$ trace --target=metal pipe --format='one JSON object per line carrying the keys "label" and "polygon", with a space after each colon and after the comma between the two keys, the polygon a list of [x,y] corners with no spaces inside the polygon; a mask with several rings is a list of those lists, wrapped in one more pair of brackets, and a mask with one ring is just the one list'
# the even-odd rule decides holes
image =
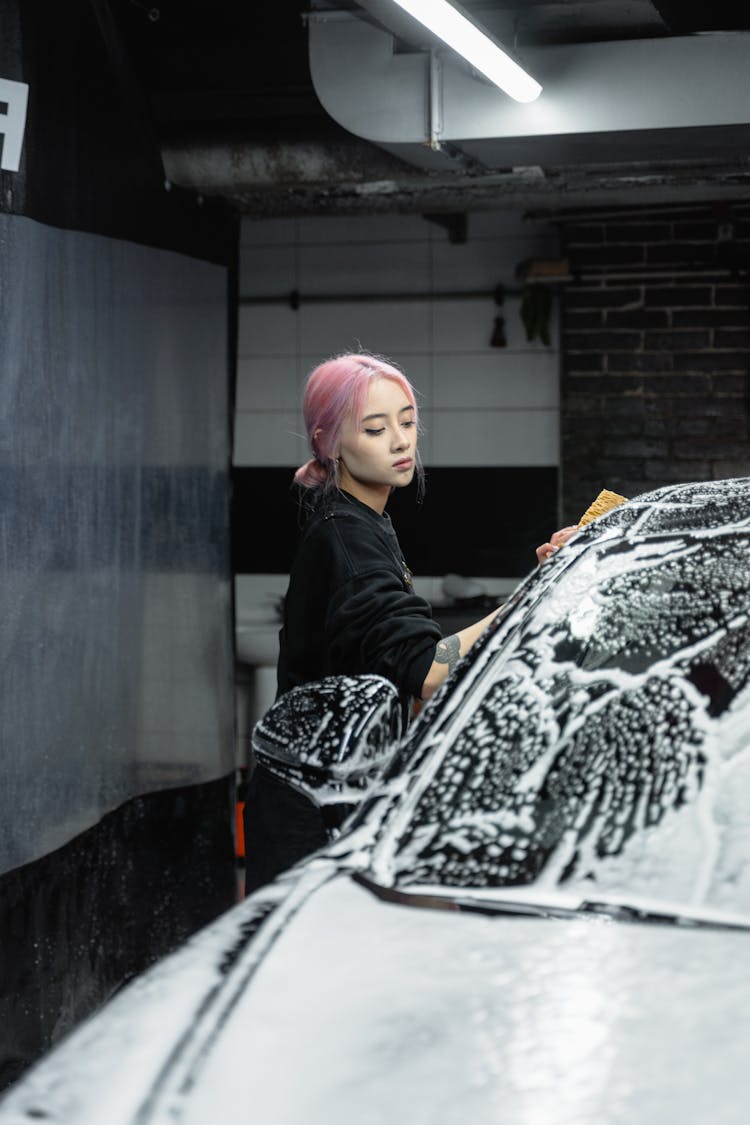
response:
{"label": "metal pipe", "polygon": [[478,290],[442,291],[428,293],[404,292],[317,294],[303,295],[295,290],[286,294],[251,296],[240,296],[239,305],[255,305],[288,304],[294,311],[304,304],[354,303],[428,301],[492,298],[497,306],[502,305],[506,296],[522,295],[523,288],[510,288],[500,285],[493,290]]}

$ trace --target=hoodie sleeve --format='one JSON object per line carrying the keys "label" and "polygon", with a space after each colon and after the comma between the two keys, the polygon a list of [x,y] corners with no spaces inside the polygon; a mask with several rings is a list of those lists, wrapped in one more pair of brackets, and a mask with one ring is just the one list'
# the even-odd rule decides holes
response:
{"label": "hoodie sleeve", "polygon": [[383,567],[353,577],[335,590],[329,604],[326,620],[326,641],[333,667],[349,671],[355,668],[362,672],[379,674],[391,680],[400,691],[419,698],[429,668],[433,661],[437,643],[442,635],[439,625],[433,620],[429,604],[418,595],[404,589],[398,575],[394,570]]}

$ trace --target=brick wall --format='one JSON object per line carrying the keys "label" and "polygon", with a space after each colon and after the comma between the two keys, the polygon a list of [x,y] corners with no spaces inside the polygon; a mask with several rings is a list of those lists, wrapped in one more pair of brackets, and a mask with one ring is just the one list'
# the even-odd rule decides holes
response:
{"label": "brick wall", "polygon": [[566,522],[576,519],[603,486],[630,496],[671,482],[750,475],[750,205],[736,203],[592,214],[562,222],[563,243],[574,279],[564,287],[562,298],[562,447],[563,513]]}

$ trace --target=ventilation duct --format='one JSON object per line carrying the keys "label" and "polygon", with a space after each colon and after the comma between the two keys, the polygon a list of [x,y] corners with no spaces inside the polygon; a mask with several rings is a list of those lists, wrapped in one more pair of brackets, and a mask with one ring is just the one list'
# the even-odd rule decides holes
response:
{"label": "ventilation duct", "polygon": [[745,151],[750,104],[744,94],[747,85],[750,32],[733,32],[539,47],[525,50],[521,60],[543,85],[543,94],[532,104],[520,105],[480,78],[449,52],[395,50],[397,40],[388,30],[346,11],[318,12],[309,14],[310,73],[316,93],[329,115],[352,135],[373,142],[418,168],[438,170],[452,164],[458,149],[465,159],[476,163],[476,171],[523,166],[557,165],[713,157],[723,148]]}

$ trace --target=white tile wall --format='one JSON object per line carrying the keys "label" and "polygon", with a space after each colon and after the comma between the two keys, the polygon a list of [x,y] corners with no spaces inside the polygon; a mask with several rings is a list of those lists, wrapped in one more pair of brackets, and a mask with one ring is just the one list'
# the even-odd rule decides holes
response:
{"label": "white tile wall", "polygon": [[235,416],[234,447],[234,460],[236,465],[251,465],[267,467],[298,466],[308,457],[301,411],[238,411]]}
{"label": "white tile wall", "polygon": [[267,355],[239,355],[236,408],[239,411],[298,410],[301,399],[301,377],[297,357],[290,355],[281,356]]}
{"label": "white tile wall", "polygon": [[522,411],[543,409],[557,410],[559,397],[558,355],[539,352],[522,355],[502,349],[486,353],[441,353],[434,357],[431,402],[435,404],[434,410],[470,409],[484,412],[488,410]]}
{"label": "white tile wall", "polygon": [[414,301],[399,303],[383,300],[370,303],[346,303],[303,306],[300,310],[300,338],[301,350],[319,357],[318,361],[338,352],[361,348],[398,360],[399,355],[407,357],[412,353],[431,353],[431,303],[424,301]]}
{"label": "white tile wall", "polygon": [[501,410],[457,410],[425,412],[424,425],[431,435],[432,449],[441,451],[428,463],[448,467],[468,467],[521,465],[530,466],[553,466],[559,463],[558,411],[554,410],[513,411]]}
{"label": "white tile wall", "polygon": [[296,242],[298,225],[298,221],[290,218],[263,220],[259,221],[248,217],[244,219],[241,239],[243,248],[249,246],[292,245]]}
{"label": "white tile wall", "polygon": [[[283,295],[297,289],[303,302],[296,312],[286,304],[240,306],[237,406],[234,459],[237,465],[296,465],[307,458],[299,406],[306,374],[320,361],[337,352],[362,349],[384,355],[404,368],[417,389],[425,424],[421,455],[428,466],[558,464],[558,328],[556,307],[551,322],[552,346],[527,341],[520,315],[520,296],[509,293],[500,308],[491,295],[498,283],[516,289],[515,267],[528,257],[554,257],[559,253],[555,228],[526,221],[515,211],[470,214],[466,244],[451,244],[444,229],[415,215],[257,220],[244,220],[241,253],[241,296]],[[480,288],[488,291],[488,297],[476,299],[387,300],[389,294],[425,294]],[[375,293],[381,298],[368,302],[304,303],[305,295]],[[493,348],[489,345],[496,316],[503,316],[507,348]]]}
{"label": "white tile wall", "polygon": [[295,244],[247,245],[243,243],[243,250],[240,260],[240,290],[243,295],[279,295],[288,294],[294,288],[297,274],[297,253]]}
{"label": "white tile wall", "polygon": [[[246,357],[276,355],[296,356],[298,348],[299,313],[294,311],[287,305],[248,305],[240,307],[238,329],[238,357]],[[248,392],[252,395],[254,387],[251,385]]]}
{"label": "white tile wall", "polygon": [[319,217],[302,218],[298,223],[298,239],[303,245],[323,244],[328,246],[338,243],[350,244],[371,243],[424,242],[429,233],[426,229],[427,223],[410,215],[388,215],[384,216],[356,216],[335,218]]}
{"label": "white tile wall", "polygon": [[421,293],[430,291],[431,275],[431,244],[425,241],[380,241],[367,244],[319,244],[298,247],[299,291],[304,294],[346,294],[352,292],[362,292],[388,295],[393,292]]}

